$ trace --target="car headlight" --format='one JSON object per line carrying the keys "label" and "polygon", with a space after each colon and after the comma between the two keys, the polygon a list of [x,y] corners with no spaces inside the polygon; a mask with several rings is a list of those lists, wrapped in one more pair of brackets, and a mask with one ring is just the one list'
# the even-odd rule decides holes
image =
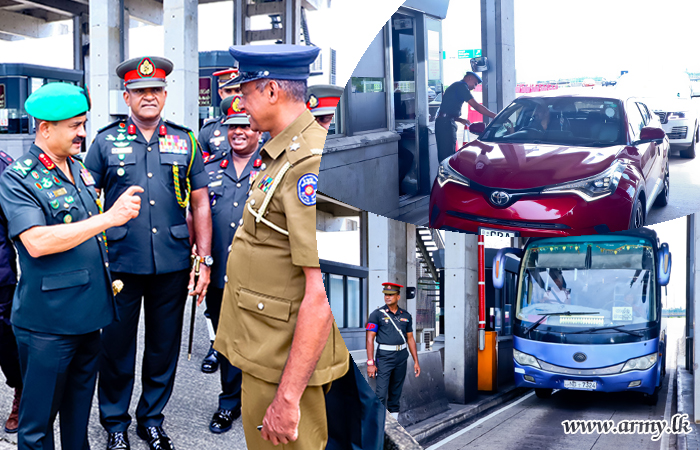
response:
{"label": "car headlight", "polygon": [[616,189],[623,173],[627,165],[624,161],[618,160],[606,170],[600,174],[587,178],[568,183],[558,185],[544,189],[541,193],[573,193],[578,195],[586,201],[589,202],[605,197],[613,193]]}
{"label": "car headlight", "polygon": [[657,359],[657,353],[654,353],[641,357],[628,360],[620,372],[624,372],[634,370],[645,370],[650,368],[656,363]]}
{"label": "car headlight", "polygon": [[470,186],[470,181],[466,178],[453,169],[449,164],[449,158],[442,161],[439,167],[437,177],[437,181],[440,187],[442,187],[449,182],[451,182],[468,187]]}
{"label": "car headlight", "polygon": [[684,112],[672,112],[668,114],[667,119],[668,120],[672,120],[683,119],[686,117],[686,113]]}
{"label": "car headlight", "polygon": [[521,352],[517,350],[513,349],[513,354],[514,358],[519,365],[526,366],[531,366],[535,367],[540,368],[537,358],[531,355]]}

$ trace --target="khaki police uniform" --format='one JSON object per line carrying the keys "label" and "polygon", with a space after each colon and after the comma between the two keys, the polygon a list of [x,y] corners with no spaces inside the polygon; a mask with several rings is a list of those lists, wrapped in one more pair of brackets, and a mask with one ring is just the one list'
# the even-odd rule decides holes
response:
{"label": "khaki police uniform", "polygon": [[[319,267],[315,230],[316,216],[315,200],[317,179],[326,132],[308,111],[304,111],[292,124],[262,147],[260,154],[263,163],[252,185],[240,225],[234,237],[227,266],[227,282],[225,287],[219,327],[214,347],[244,372],[242,393],[244,430],[249,448],[274,448],[270,442],[263,440],[257,429],[274,397],[290,352],[298,314],[305,292],[306,280],[302,267]],[[325,403],[323,397],[331,382],[345,374],[349,366],[349,354],[335,322],[327,342],[301,401],[301,416],[298,439],[284,448],[324,448],[327,436]]]}

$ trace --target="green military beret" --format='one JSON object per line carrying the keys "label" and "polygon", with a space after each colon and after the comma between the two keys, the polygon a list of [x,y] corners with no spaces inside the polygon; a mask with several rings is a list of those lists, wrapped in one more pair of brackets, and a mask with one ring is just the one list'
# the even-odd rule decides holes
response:
{"label": "green military beret", "polygon": [[52,82],[43,86],[31,94],[25,103],[25,109],[28,114],[37,119],[47,121],[59,121],[69,119],[85,113],[90,109],[88,94],[85,89],[72,84],[60,82]]}

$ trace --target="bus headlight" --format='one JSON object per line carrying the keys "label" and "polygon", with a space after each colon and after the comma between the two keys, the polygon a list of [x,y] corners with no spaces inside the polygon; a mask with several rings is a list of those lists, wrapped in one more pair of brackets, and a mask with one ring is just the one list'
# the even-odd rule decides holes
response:
{"label": "bus headlight", "polygon": [[540,368],[537,358],[531,355],[521,352],[517,350],[513,349],[513,354],[514,358],[519,365],[526,366],[532,366],[538,368]]}
{"label": "bus headlight", "polygon": [[641,357],[628,360],[625,364],[621,372],[624,372],[634,370],[645,370],[650,368],[656,363],[657,359],[657,353],[654,353]]}

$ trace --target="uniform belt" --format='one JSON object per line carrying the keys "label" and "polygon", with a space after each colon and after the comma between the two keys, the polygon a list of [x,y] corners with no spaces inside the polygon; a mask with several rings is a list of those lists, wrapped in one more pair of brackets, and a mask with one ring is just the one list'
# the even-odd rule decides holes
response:
{"label": "uniform belt", "polygon": [[448,118],[453,119],[457,117],[458,116],[450,115],[449,115],[445,113],[440,113],[438,116],[438,118]]}
{"label": "uniform belt", "polygon": [[406,344],[399,345],[395,345],[379,344],[378,347],[380,350],[393,351],[400,351],[407,348]]}

